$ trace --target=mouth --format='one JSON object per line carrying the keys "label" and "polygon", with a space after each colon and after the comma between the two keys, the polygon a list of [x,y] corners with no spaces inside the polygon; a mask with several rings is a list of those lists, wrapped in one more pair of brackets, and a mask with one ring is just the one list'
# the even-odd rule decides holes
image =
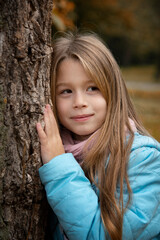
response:
{"label": "mouth", "polygon": [[73,121],[81,122],[89,120],[94,114],[85,114],[83,115],[79,115],[71,117],[71,119],[75,120]]}

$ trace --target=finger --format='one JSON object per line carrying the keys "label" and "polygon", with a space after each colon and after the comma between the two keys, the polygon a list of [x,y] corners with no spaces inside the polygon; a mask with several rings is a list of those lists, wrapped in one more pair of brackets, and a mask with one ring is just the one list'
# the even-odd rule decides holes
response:
{"label": "finger", "polygon": [[46,107],[47,111],[49,115],[49,118],[53,121],[55,121],[55,117],[51,108],[49,104],[47,104]]}
{"label": "finger", "polygon": [[40,123],[38,123],[37,122],[36,127],[40,141],[41,145],[42,144],[46,141],[46,135]]}
{"label": "finger", "polygon": [[48,136],[54,133],[53,130],[54,132],[53,126],[52,128],[52,123],[50,119],[49,113],[47,108],[45,108],[44,112],[44,116],[45,128],[45,132],[47,136]]}
{"label": "finger", "polygon": [[49,104],[47,104],[46,107],[49,119],[48,122],[49,120],[51,129],[53,129],[55,134],[58,133],[59,133],[58,126],[57,127],[57,122],[54,115],[52,110]]}
{"label": "finger", "polygon": [[55,119],[53,114],[52,116],[52,112],[51,107],[50,109],[47,105],[45,108],[44,114],[45,128],[45,132],[47,136],[48,137],[52,137],[54,134],[54,136],[57,135],[57,125]]}

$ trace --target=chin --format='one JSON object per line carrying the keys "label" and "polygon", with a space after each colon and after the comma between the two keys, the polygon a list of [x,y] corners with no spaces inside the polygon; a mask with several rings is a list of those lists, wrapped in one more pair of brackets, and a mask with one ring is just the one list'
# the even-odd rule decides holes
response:
{"label": "chin", "polygon": [[88,138],[92,135],[92,132],[82,132],[84,133],[80,132],[76,132],[76,134],[74,131],[74,135],[75,139],[82,141],[87,139]]}
{"label": "chin", "polygon": [[85,131],[87,132],[74,132],[75,134],[82,137],[85,136],[91,135],[93,132],[89,132]]}

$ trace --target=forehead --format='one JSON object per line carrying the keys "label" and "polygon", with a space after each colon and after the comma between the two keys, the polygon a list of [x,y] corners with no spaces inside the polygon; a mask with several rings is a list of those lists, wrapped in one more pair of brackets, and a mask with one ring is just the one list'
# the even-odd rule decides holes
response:
{"label": "forehead", "polygon": [[69,69],[70,71],[70,69],[74,69],[75,67],[80,65],[83,69],[83,67],[81,63],[78,59],[72,58],[65,58],[63,59],[58,63],[57,72],[58,73],[62,71],[62,70],[65,71]]}
{"label": "forehead", "polygon": [[90,80],[90,78],[88,74],[85,70],[80,61],[78,60],[73,59],[69,58],[70,59],[65,59],[59,63],[59,65],[57,69],[57,73],[56,80],[59,82],[63,81],[68,81],[76,79],[77,80]]}

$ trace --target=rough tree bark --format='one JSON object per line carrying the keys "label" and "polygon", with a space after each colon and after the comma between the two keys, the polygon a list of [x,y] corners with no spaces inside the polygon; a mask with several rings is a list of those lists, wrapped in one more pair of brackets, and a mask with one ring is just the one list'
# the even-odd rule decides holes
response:
{"label": "rough tree bark", "polygon": [[43,110],[46,103],[50,102],[50,91],[49,84],[50,80],[51,42],[51,18],[52,0],[0,0],[0,25],[1,29],[0,36],[0,240],[42,240],[46,239],[45,234],[47,210],[46,209],[47,204],[45,199],[45,195],[39,179],[38,169],[41,165],[41,161],[39,151],[39,143],[35,127],[36,122],[43,117]]}

